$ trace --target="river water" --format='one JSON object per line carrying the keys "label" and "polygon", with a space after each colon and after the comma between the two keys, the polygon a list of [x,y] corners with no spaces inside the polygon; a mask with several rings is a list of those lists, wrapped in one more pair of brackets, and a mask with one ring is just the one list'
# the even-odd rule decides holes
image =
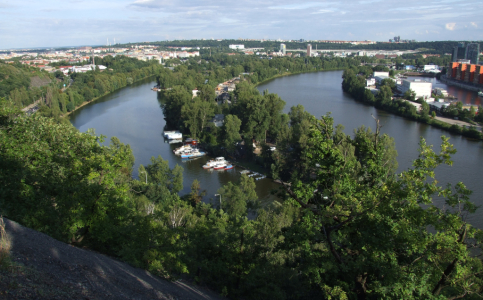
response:
{"label": "river water", "polygon": [[[382,132],[394,137],[398,153],[399,171],[408,169],[418,153],[418,145],[420,136],[424,137],[428,143],[439,149],[441,135],[447,135],[458,151],[453,158],[454,163],[452,167],[444,166],[437,168],[436,179],[442,183],[462,181],[474,192],[471,198],[478,206],[482,204],[483,187],[480,183],[479,171],[483,169],[483,143],[475,141],[393,115],[355,101],[341,90],[342,70],[294,75],[275,79],[257,87],[260,91],[267,90],[280,95],[287,103],[284,111],[288,112],[291,106],[302,104],[307,111],[318,117],[331,112],[336,124],[344,125],[346,134],[351,134],[354,129],[363,125],[375,128],[374,118],[379,119],[382,125]],[[133,174],[136,178],[139,164],[148,165],[151,157],[160,155],[163,159],[168,160],[171,168],[178,164],[184,168],[184,188],[181,194],[187,194],[194,179],[199,180],[202,188],[207,191],[204,201],[220,201],[214,195],[220,187],[230,181],[238,181],[240,169],[208,172],[200,167],[209,159],[205,157],[191,161],[185,161],[171,153],[176,146],[165,143],[162,135],[165,122],[161,108],[161,101],[151,89],[156,83],[151,79],[147,79],[108,95],[74,112],[71,116],[71,123],[82,132],[94,127],[97,134],[102,134],[108,137],[117,136],[123,143],[130,144],[136,159]],[[270,192],[279,186],[267,178],[256,182],[256,190],[259,197],[266,203],[276,198]],[[452,94],[467,103],[479,104],[480,99],[471,93],[454,87],[449,87],[430,78],[437,87],[445,88]],[[482,211],[470,217],[470,222],[479,228],[483,228]]]}
{"label": "river water", "polygon": [[[342,91],[342,71],[324,72],[300,74],[275,79],[258,86],[259,91],[267,90],[278,95],[287,102],[285,112],[289,111],[291,106],[298,104],[303,105],[307,111],[319,118],[330,111],[335,124],[342,124],[345,128],[345,134],[352,134],[354,129],[362,125],[375,129],[375,118],[380,120],[382,127],[381,131],[394,138],[398,155],[398,173],[411,167],[412,163],[417,157],[420,137],[424,138],[428,144],[433,145],[435,150],[439,150],[442,135],[448,136],[458,152],[453,156],[453,166],[441,166],[436,169],[436,179],[443,184],[461,181],[474,192],[470,199],[478,205],[483,205],[483,185],[481,184],[480,173],[483,169],[483,142],[476,141],[435,128],[428,125],[419,123],[396,116],[356,101]],[[476,93],[445,85],[434,78],[420,78],[432,82],[434,87],[440,87],[446,89],[464,103],[478,104],[481,100]],[[475,226],[483,229],[483,207],[478,213],[469,217],[470,222]]]}
{"label": "river water", "polygon": [[[112,136],[118,137],[122,143],[129,144],[135,157],[135,164],[133,170],[133,176],[138,178],[138,168],[140,164],[149,165],[151,157],[160,155],[164,160],[168,160],[171,169],[178,163],[184,168],[183,178],[184,182],[184,187],[180,194],[182,195],[190,193],[193,180],[200,181],[201,188],[207,192],[204,198],[205,202],[215,201],[219,204],[219,197],[214,196],[220,187],[231,181],[239,181],[241,168],[226,170],[206,171],[202,167],[210,158],[205,156],[194,160],[185,160],[173,154],[172,150],[180,146],[180,144],[169,144],[164,141],[163,130],[165,122],[161,106],[161,99],[158,94],[150,89],[157,83],[152,79],[145,79],[101,98],[73,112],[70,116],[71,123],[82,132],[86,132],[90,128],[94,128],[97,135],[106,135],[106,145]],[[256,181],[256,192],[262,203],[268,203],[277,198],[270,192],[280,186],[266,178]],[[141,174],[139,180],[144,180],[145,175]]]}

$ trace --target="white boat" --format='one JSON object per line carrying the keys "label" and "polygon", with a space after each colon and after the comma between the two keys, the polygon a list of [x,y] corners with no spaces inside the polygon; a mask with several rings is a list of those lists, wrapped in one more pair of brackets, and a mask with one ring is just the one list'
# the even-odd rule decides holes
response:
{"label": "white boat", "polygon": [[170,144],[183,143],[182,139],[172,139],[167,142]]}
{"label": "white boat", "polygon": [[182,133],[178,131],[164,131],[164,137],[171,140],[174,139],[182,139]]}
{"label": "white boat", "polygon": [[212,168],[215,170],[224,170],[227,166],[229,163],[225,161],[223,162],[221,162],[217,164]]}
{"label": "white boat", "polygon": [[203,167],[205,169],[209,169],[214,168],[214,167],[224,163],[226,165],[227,162],[225,161],[224,157],[218,157],[213,160],[208,161]]}
{"label": "white boat", "polygon": [[193,149],[193,150],[185,152],[186,153],[181,154],[181,158],[192,158],[206,155],[206,153],[204,152],[202,152],[197,149]]}
{"label": "white boat", "polygon": [[189,145],[184,145],[173,150],[173,153],[176,155],[180,155],[185,152],[188,151],[190,151],[194,149],[194,147],[192,147],[192,146],[188,144]]}
{"label": "white boat", "polygon": [[479,91],[478,94],[478,96],[483,97],[483,91]]}

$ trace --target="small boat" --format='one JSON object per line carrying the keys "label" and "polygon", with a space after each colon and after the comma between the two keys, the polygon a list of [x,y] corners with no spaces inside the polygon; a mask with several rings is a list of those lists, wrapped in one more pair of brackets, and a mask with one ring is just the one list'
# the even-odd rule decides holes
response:
{"label": "small boat", "polygon": [[478,96],[483,97],[483,91],[479,91],[478,94]]}
{"label": "small boat", "polygon": [[225,162],[221,162],[217,164],[212,168],[215,170],[224,170],[225,168],[228,164],[228,162],[224,161]]}
{"label": "small boat", "polygon": [[198,140],[192,139],[193,138],[188,138],[185,140],[185,144],[190,144],[196,146],[198,144]]}
{"label": "small boat", "polygon": [[191,145],[184,145],[182,146],[177,148],[173,150],[173,153],[176,155],[180,155],[185,152],[188,151],[190,151],[194,149]]}
{"label": "small boat", "polygon": [[206,153],[204,152],[202,152],[197,149],[194,149],[190,151],[187,151],[181,154],[181,158],[192,158],[206,155]]}
{"label": "small boat", "polygon": [[224,163],[226,164],[227,163],[224,158],[225,157],[218,157],[213,160],[208,161],[203,167],[205,169],[209,169],[213,168],[218,165]]}
{"label": "small boat", "polygon": [[231,164],[230,164],[224,167],[226,168],[223,169],[227,170],[232,169],[235,167]]}
{"label": "small boat", "polygon": [[182,139],[182,133],[178,131],[164,131],[164,137],[170,140],[175,139]]}
{"label": "small boat", "polygon": [[183,142],[182,139],[172,139],[167,141],[169,142],[167,143],[172,144],[181,143]]}
{"label": "small boat", "polygon": [[241,173],[239,174],[247,174],[251,172],[248,170],[243,170],[239,172]]}

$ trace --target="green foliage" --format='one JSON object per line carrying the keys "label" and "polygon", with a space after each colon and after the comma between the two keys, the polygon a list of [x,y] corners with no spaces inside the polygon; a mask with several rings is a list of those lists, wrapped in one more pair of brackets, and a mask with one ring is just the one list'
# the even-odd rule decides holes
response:
{"label": "green foliage", "polygon": [[[335,144],[332,119],[327,116],[314,123],[305,155],[314,167],[312,172],[316,175],[306,180],[294,180],[286,189],[293,203],[301,208],[304,216],[289,230],[289,236],[298,236],[291,242],[308,245],[302,251],[301,256],[313,258],[304,263],[302,268],[308,272],[313,284],[320,286],[326,297],[357,295],[376,298],[436,299],[443,294],[447,297],[463,294],[479,293],[480,280],[477,275],[483,267],[479,259],[470,254],[474,243],[480,243],[481,232],[466,223],[466,214],[475,212],[476,206],[468,200],[470,193],[462,183],[446,187],[439,187],[434,179],[434,169],[441,164],[451,164],[450,157],[455,151],[444,136],[440,153],[435,153],[422,139],[420,145],[420,155],[411,169],[395,176],[394,172],[395,166],[387,163],[394,160],[393,146],[387,143],[387,136],[362,130],[358,131],[352,148]],[[433,202],[432,197],[441,196],[446,198],[446,208],[438,208]]]}
{"label": "green foliage", "polygon": [[0,188],[2,212],[7,216],[27,226],[47,233],[61,240],[83,242],[99,249],[114,248],[118,246],[116,239],[117,231],[129,215],[127,187],[126,183],[116,183],[124,176],[123,172],[130,167],[128,161],[130,150],[123,151],[99,145],[100,138],[92,135],[80,133],[70,125],[57,124],[52,120],[38,116],[28,117],[21,116],[4,123],[0,133],[1,145],[1,181],[7,183]]}

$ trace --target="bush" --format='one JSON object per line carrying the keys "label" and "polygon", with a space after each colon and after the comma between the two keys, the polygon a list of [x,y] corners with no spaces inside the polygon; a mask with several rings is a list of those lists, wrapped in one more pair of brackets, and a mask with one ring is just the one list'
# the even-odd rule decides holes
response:
{"label": "bush", "polygon": [[66,107],[67,111],[70,112],[74,110],[75,109],[75,105],[71,102],[69,102]]}

